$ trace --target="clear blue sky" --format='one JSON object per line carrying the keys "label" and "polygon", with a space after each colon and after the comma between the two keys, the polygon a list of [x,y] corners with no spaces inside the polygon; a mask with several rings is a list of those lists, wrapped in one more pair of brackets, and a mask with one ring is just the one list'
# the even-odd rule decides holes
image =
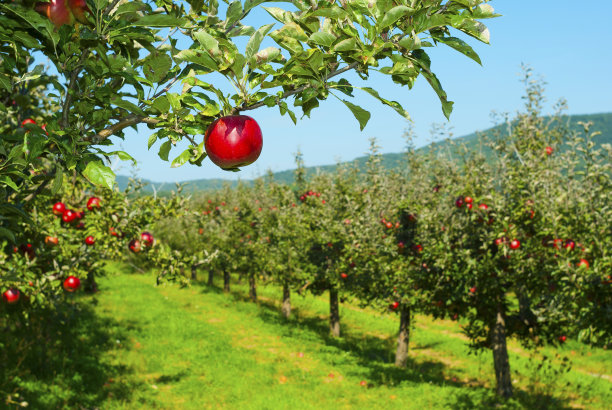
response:
{"label": "clear blue sky", "polygon": [[[449,97],[456,103],[448,125],[456,137],[491,127],[491,111],[514,113],[522,107],[523,86],[519,81],[522,63],[527,64],[546,81],[547,111],[560,97],[568,100],[570,114],[612,112],[612,27],[609,22],[612,11],[612,0],[592,0],[584,3],[567,0],[495,0],[490,3],[502,17],[482,21],[490,28],[491,45],[469,41],[481,57],[483,67],[444,45],[429,50],[434,71],[440,79]],[[114,138],[117,148],[122,148],[138,159],[137,176],[159,182],[173,182],[207,178],[248,179],[259,176],[268,170],[279,171],[294,168],[294,153],[300,148],[307,166],[324,165],[353,159],[367,152],[370,137],[375,137],[384,152],[401,152],[405,144],[402,135],[408,123],[396,112],[359,92],[355,101],[373,114],[363,132],[349,110],[333,97],[295,125],[286,117],[281,117],[277,109],[263,108],[248,112],[261,126],[264,139],[263,151],[257,162],[237,173],[223,171],[207,160],[199,167],[188,164],[175,169],[157,156],[159,142],[147,152],[147,141],[151,131],[143,125],[137,131],[129,130],[124,141]],[[411,114],[417,135],[416,146],[428,143],[432,123],[446,123],[436,95],[422,77],[412,90],[394,84],[386,76],[372,76],[369,85],[378,90],[383,97],[399,101]],[[266,13],[257,13],[247,22],[253,25],[270,20]],[[130,175],[135,171],[126,163],[118,168],[117,174]],[[182,150],[171,151],[171,159],[177,156]]]}

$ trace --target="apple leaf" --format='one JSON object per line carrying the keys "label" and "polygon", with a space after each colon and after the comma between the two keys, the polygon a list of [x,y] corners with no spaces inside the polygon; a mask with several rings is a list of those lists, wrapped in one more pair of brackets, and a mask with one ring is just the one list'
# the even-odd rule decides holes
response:
{"label": "apple leaf", "polygon": [[234,23],[241,19],[243,12],[243,10],[241,2],[236,0],[230,3],[226,13],[225,28],[230,27]]}
{"label": "apple leaf", "polygon": [[15,243],[16,241],[14,234],[9,230],[5,228],[0,227],[0,237],[4,237],[9,239],[12,243]]}
{"label": "apple leaf", "polygon": [[84,171],[83,170],[83,174],[92,184],[99,186],[103,186],[112,189],[114,185],[115,181],[115,175],[113,171],[108,167],[104,165],[101,161],[90,161],[87,165]]}
{"label": "apple leaf", "polygon": [[395,111],[408,120],[412,119],[411,118],[408,112],[402,107],[400,103],[396,101],[392,101],[382,98],[376,90],[372,88],[368,87],[362,87],[361,90],[365,91],[377,99],[384,104],[393,108]]}
{"label": "apple leaf", "polygon": [[351,111],[360,124],[360,130],[362,131],[366,125],[369,120],[371,116],[370,112],[350,102],[345,100],[341,100]]}
{"label": "apple leaf", "polygon": [[274,25],[273,23],[262,26],[258,29],[250,38],[246,46],[245,57],[247,61],[251,59],[258,51],[261,44],[266,35]]}
{"label": "apple leaf", "polygon": [[414,13],[414,9],[406,6],[401,5],[392,8],[386,13],[378,24],[380,29],[387,27],[391,25],[401,18],[409,14]]}
{"label": "apple leaf", "polygon": [[59,167],[56,168],[56,173],[55,177],[51,190],[52,195],[55,195],[61,190],[63,182],[63,170]]}
{"label": "apple leaf", "polygon": [[473,48],[464,41],[458,38],[454,37],[442,37],[434,36],[433,38],[437,41],[443,43],[456,50],[477,62],[478,64],[482,65],[480,58]]}
{"label": "apple leaf", "polygon": [[171,168],[176,168],[181,166],[188,162],[192,155],[192,149],[190,148],[181,153],[180,155],[173,160],[171,164]]}
{"label": "apple leaf", "polygon": [[188,23],[188,19],[184,18],[178,18],[170,15],[158,14],[146,14],[139,19],[130,23],[132,27],[138,26],[153,27],[184,27]]}
{"label": "apple leaf", "polygon": [[152,54],[147,58],[145,60],[143,66],[143,71],[145,78],[153,83],[157,83],[164,79],[168,73],[172,65],[172,60],[169,55],[160,53]]}
{"label": "apple leaf", "polygon": [[309,41],[317,45],[323,46],[326,47],[330,47],[336,39],[336,36],[328,32],[324,32],[320,31],[314,33],[309,37]]}
{"label": "apple leaf", "polygon": [[160,147],[158,154],[161,159],[165,161],[168,161],[168,156],[172,145],[170,140],[166,140]]}
{"label": "apple leaf", "polygon": [[5,176],[0,177],[0,185],[3,184],[4,184],[12,188],[13,190],[18,191],[19,191],[18,187],[17,186],[10,177],[5,175]]}

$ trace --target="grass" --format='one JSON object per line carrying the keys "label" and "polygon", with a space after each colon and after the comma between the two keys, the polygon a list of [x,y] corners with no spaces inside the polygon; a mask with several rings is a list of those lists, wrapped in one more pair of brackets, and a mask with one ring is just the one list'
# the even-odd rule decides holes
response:
{"label": "grass", "polygon": [[[124,274],[121,265],[109,265],[111,274],[100,281],[100,292],[94,296],[83,296],[80,310],[61,336],[62,349],[49,365],[54,370],[36,378],[26,375],[19,381],[21,400],[29,401],[31,408],[84,408],[135,409],[141,408],[188,409],[214,408],[249,409],[355,408],[370,409],[407,408],[450,408],[465,409],[498,407],[503,408],[610,408],[612,404],[612,353],[599,349],[592,349],[571,341],[558,349],[547,348],[535,355],[510,342],[511,363],[516,394],[514,399],[498,404],[491,388],[494,383],[491,354],[473,354],[468,350],[458,324],[450,321],[434,321],[424,316],[416,316],[407,369],[397,369],[393,364],[397,318],[346,304],[341,307],[342,338],[329,338],[326,297],[293,297],[293,317],[286,321],[279,312],[280,291],[273,287],[257,289],[261,300],[256,304],[248,301],[246,286],[234,285],[230,295],[198,283],[183,289],[171,285],[156,287],[153,276]],[[562,372],[562,356],[571,358],[572,370]]]}

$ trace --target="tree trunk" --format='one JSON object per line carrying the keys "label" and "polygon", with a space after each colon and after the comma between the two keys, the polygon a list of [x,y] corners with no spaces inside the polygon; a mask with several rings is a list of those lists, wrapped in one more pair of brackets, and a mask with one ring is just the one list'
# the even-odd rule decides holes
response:
{"label": "tree trunk", "polygon": [[340,325],[339,308],[338,293],[337,289],[331,288],[329,292],[330,296],[330,329],[332,337],[340,337]]}
{"label": "tree trunk", "polygon": [[256,282],[254,276],[249,276],[249,295],[250,299],[254,302],[257,302]]}
{"label": "tree trunk", "polygon": [[208,286],[213,286],[214,282],[214,270],[212,269],[210,269],[208,275]]}
{"label": "tree trunk", "polygon": [[402,305],[400,313],[400,323],[397,347],[395,359],[395,366],[404,368],[407,364],[408,355],[409,347],[410,329],[411,311],[409,306]]}
{"label": "tree trunk", "polygon": [[224,292],[230,292],[230,276],[229,272],[225,270],[223,273],[224,283]]}
{"label": "tree trunk", "polygon": [[508,398],[512,396],[512,385],[507,347],[505,321],[505,315],[502,307],[499,305],[494,326],[492,330],[492,336],[491,338],[494,363],[497,385],[496,390],[499,397]]}
{"label": "tree trunk", "polygon": [[87,276],[86,282],[84,288],[87,294],[88,293],[94,293],[98,292],[98,287],[97,283],[95,279],[95,275],[94,273],[90,271]]}
{"label": "tree trunk", "polygon": [[192,264],[191,269],[191,280],[196,280],[197,278],[197,266],[196,264]]}
{"label": "tree trunk", "polygon": [[284,283],[283,286],[282,312],[284,317],[288,319],[290,317],[291,311],[290,289],[287,283]]}

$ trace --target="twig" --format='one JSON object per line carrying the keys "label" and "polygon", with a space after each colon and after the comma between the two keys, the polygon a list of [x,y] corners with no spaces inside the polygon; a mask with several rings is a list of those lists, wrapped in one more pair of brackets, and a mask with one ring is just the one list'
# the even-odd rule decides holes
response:
{"label": "twig", "polygon": [[76,87],[76,82],[80,73],[83,64],[85,60],[89,55],[89,49],[85,49],[81,55],[76,67],[70,74],[70,82],[66,91],[66,97],[62,109],[62,117],[61,124],[62,128],[67,128],[69,124],[68,125],[69,110],[72,103],[73,97],[72,92],[74,92]]}
{"label": "twig", "polygon": [[[262,102],[260,102],[250,105],[243,105],[238,107],[234,107],[231,112],[233,114],[239,113],[241,111],[246,111],[256,109],[265,106],[266,104]],[[333,71],[325,77],[324,81],[326,81],[333,77],[353,69],[358,66],[358,62],[354,62],[341,69]],[[293,90],[285,92],[281,97],[278,97],[277,101],[284,99],[301,92],[307,89],[313,87],[309,84]]]}
{"label": "twig", "polygon": [[39,185],[35,191],[24,198],[24,202],[29,202],[33,200],[36,196],[42,192],[42,191],[54,177],[56,173],[55,169],[53,172],[49,174],[47,178]]}

